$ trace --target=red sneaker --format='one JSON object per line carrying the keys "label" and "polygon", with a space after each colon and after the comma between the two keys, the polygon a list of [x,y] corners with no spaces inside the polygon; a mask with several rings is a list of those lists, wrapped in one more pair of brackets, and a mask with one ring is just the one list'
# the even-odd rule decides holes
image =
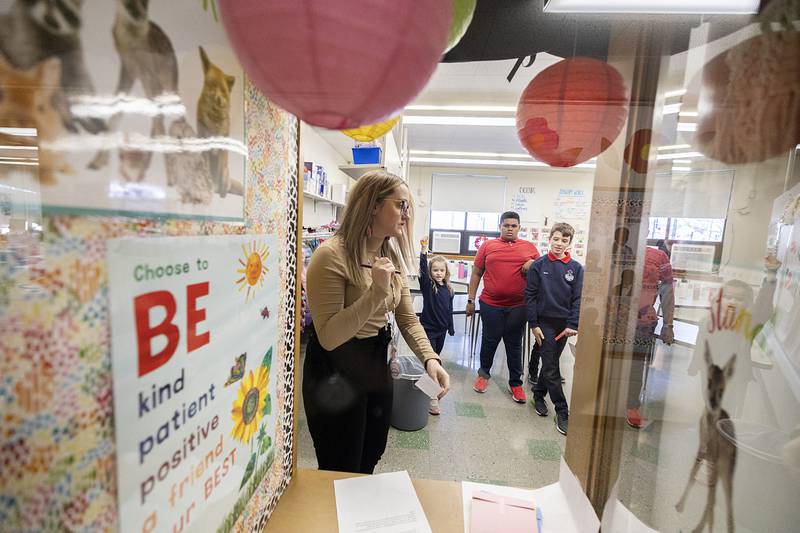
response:
{"label": "red sneaker", "polygon": [[642,417],[638,408],[627,409],[626,421],[629,426],[635,429],[641,429],[644,425],[644,421]]}
{"label": "red sneaker", "polygon": [[514,401],[518,403],[525,404],[527,400],[524,390],[522,386],[509,386],[509,391],[511,394]]}
{"label": "red sneaker", "polygon": [[478,375],[474,383],[473,388],[476,392],[481,393],[485,393],[487,389],[488,385],[488,379]]}

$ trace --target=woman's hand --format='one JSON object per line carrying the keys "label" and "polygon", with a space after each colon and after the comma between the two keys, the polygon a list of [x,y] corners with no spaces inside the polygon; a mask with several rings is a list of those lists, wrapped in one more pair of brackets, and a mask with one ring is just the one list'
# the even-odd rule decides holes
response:
{"label": "woman's hand", "polygon": [[385,293],[389,294],[389,289],[391,285],[391,280],[396,270],[391,260],[385,257],[378,257],[374,259],[371,270],[373,283],[381,290]]}
{"label": "woman's hand", "polygon": [[449,392],[450,384],[449,375],[441,365],[439,361],[435,359],[429,359],[425,365],[428,375],[441,386],[443,390],[438,396],[439,400]]}

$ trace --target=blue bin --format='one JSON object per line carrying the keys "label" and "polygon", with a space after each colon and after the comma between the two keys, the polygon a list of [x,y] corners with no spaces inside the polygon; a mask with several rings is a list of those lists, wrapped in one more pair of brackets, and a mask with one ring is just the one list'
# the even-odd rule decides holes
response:
{"label": "blue bin", "polygon": [[352,150],[354,164],[376,164],[380,163],[381,155],[381,147],[354,147]]}

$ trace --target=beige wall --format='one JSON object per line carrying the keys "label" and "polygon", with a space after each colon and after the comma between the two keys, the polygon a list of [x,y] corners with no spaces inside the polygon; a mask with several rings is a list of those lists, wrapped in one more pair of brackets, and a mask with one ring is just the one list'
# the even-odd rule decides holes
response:
{"label": "beige wall", "polygon": [[[561,188],[585,190],[587,201],[591,202],[594,173],[594,169],[563,170],[559,169],[524,169],[457,167],[443,167],[411,166],[409,174],[409,184],[417,202],[418,207],[414,226],[415,236],[427,235],[429,230],[429,218],[432,175],[437,173],[450,174],[465,174],[481,176],[505,176],[507,180],[505,206],[510,209],[510,194],[518,186],[535,186],[536,192],[534,203],[535,220],[523,221],[523,225],[543,226],[546,217],[550,227],[554,222],[554,204]],[[587,216],[576,220],[565,220],[576,227],[588,230],[589,218],[587,209]],[[469,194],[469,191],[453,191],[453,194]]]}

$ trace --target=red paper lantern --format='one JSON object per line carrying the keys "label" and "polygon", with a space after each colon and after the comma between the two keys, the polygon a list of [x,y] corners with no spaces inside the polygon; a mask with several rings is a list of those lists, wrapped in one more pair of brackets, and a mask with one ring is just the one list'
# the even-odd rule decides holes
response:
{"label": "red paper lantern", "polygon": [[452,1],[435,0],[225,0],[220,2],[221,15],[228,36],[241,62],[254,84],[278,105],[310,124],[332,129],[349,129],[379,122],[395,114],[419,93],[435,70],[446,43],[452,15]]}
{"label": "red paper lantern", "polygon": [[615,68],[602,61],[588,58],[565,59],[543,70],[528,85],[521,95],[517,110],[517,133],[522,144],[534,158],[555,167],[570,167],[588,160],[608,148],[620,132],[627,114],[626,90],[622,76]]}

